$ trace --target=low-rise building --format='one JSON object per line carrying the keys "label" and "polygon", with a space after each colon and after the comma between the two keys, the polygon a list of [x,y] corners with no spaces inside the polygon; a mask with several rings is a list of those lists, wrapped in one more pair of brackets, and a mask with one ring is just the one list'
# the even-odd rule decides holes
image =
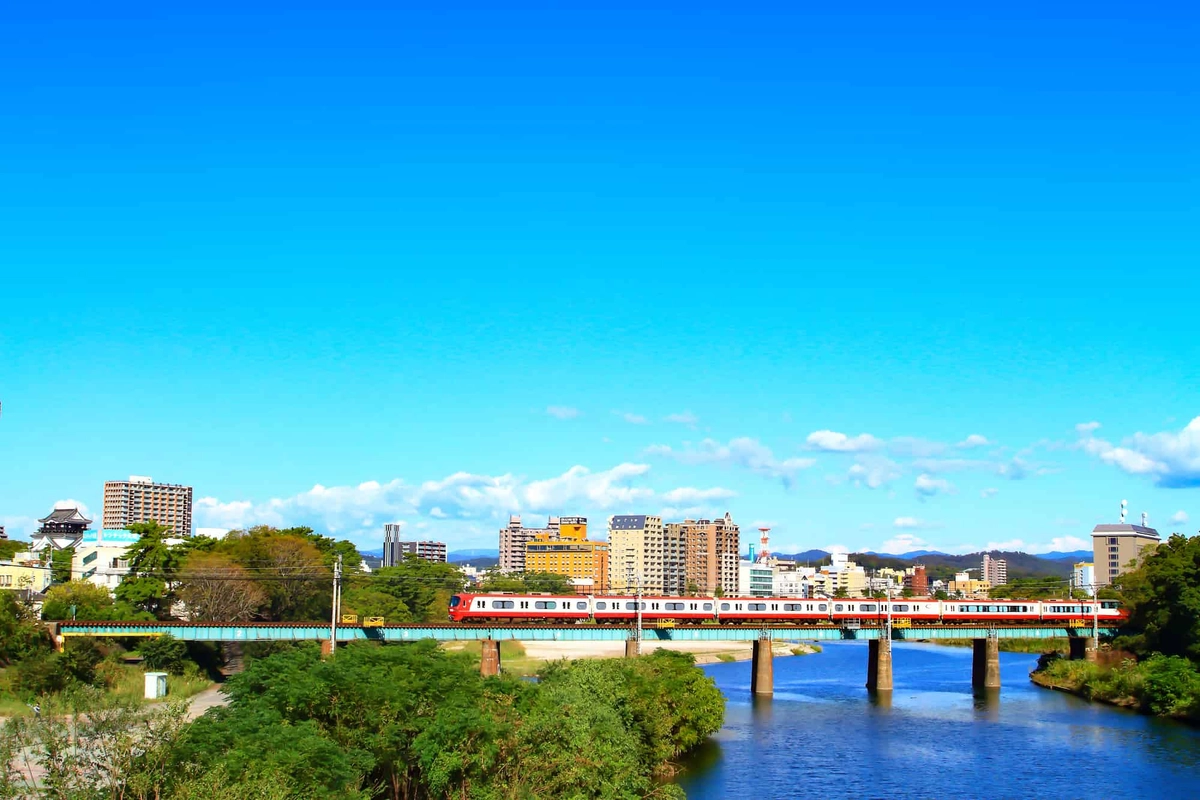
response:
{"label": "low-rise building", "polygon": [[[72,580],[84,580],[113,590],[129,572],[128,548],[140,540],[138,535],[126,529],[86,530],[76,545],[72,563]],[[163,540],[166,545],[172,547],[184,543],[184,538],[174,536]]]}
{"label": "low-rise building", "polygon": [[738,565],[738,573],[739,577],[737,595],[745,597],[769,597],[776,594],[776,572],[774,567],[769,563],[753,561],[740,561]]}
{"label": "low-rise building", "polygon": [[[23,592],[27,597],[44,592],[51,584],[51,569],[49,565],[43,565],[36,560],[20,559],[0,561],[0,590]],[[28,556],[33,554],[26,553],[21,555]]]}
{"label": "low-rise building", "polygon": [[1073,564],[1072,579],[1072,588],[1094,594],[1096,588],[1095,583],[1095,570],[1093,562],[1081,562]]}
{"label": "low-rise building", "polygon": [[958,599],[986,599],[992,587],[991,581],[970,579],[968,572],[956,573],[955,579],[947,584],[946,592],[950,597]]}
{"label": "low-rise building", "polygon": [[587,540],[587,519],[583,517],[560,517],[558,534],[552,538],[550,533],[536,535],[534,539],[525,543],[525,573],[537,572],[564,575],[572,578],[577,591],[584,593],[605,592],[609,591],[609,542]]}
{"label": "low-rise building", "polygon": [[382,552],[382,566],[390,567],[403,562],[405,556],[411,554],[428,561],[447,562],[447,549],[445,543],[433,541],[404,541],[399,539],[401,532],[401,526],[397,523],[386,523],[385,528],[385,534]]}

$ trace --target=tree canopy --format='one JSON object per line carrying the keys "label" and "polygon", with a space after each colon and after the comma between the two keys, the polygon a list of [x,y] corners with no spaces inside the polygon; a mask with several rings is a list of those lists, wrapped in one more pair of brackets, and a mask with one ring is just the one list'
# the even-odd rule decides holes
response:
{"label": "tree canopy", "polygon": [[1167,655],[1185,656],[1193,661],[1200,661],[1200,536],[1189,538],[1175,533],[1148,555],[1139,567],[1121,576],[1119,585],[1130,615],[1124,634],[1123,644],[1141,655],[1155,652]]}

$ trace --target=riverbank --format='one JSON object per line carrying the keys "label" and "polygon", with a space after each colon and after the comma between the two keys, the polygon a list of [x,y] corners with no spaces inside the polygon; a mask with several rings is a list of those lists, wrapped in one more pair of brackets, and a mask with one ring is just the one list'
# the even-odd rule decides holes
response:
{"label": "riverbank", "polygon": [[1169,718],[1196,724],[1200,722],[1200,673],[1186,658],[1155,655],[1141,662],[1127,660],[1116,666],[1109,667],[1086,661],[1071,661],[1060,658],[1044,658],[1039,661],[1039,667],[1028,676],[1034,684],[1041,687],[1068,693],[1087,700],[1137,711],[1144,714]]}
{"label": "riverbank", "polygon": [[[997,641],[1000,652],[1030,653],[1037,654],[1052,652],[1057,652],[1065,654],[1069,652],[1069,640],[1063,636],[1059,638],[999,638]],[[937,639],[923,640],[931,644],[954,647],[972,647],[975,639],[967,638],[962,639]]]}
{"label": "riverbank", "polygon": [[[520,675],[533,675],[547,662],[562,660],[622,658],[625,651],[625,641],[537,641],[523,642],[507,640],[500,642],[502,668],[508,672]],[[752,656],[752,642],[691,642],[642,640],[641,653],[646,656],[659,649],[691,653],[698,665],[751,660]],[[773,644],[773,655],[777,657],[811,654],[821,652],[818,644],[777,642]],[[473,642],[451,642],[443,644],[443,649],[478,654],[478,644]]]}

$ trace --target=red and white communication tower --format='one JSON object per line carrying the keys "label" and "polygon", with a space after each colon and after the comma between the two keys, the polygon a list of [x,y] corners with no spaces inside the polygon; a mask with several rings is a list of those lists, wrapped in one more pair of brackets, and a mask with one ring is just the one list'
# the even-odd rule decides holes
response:
{"label": "red and white communication tower", "polygon": [[768,562],[770,557],[769,548],[769,527],[760,527],[760,551],[758,557],[758,561],[764,564]]}

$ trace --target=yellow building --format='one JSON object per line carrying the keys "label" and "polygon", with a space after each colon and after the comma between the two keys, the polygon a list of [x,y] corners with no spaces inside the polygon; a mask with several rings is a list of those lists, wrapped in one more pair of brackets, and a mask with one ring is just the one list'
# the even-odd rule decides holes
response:
{"label": "yellow building", "polygon": [[534,539],[525,543],[525,571],[565,575],[583,584],[578,588],[586,592],[597,593],[609,591],[608,564],[608,542],[588,541],[587,536],[587,519],[582,517],[561,517],[556,539],[551,533],[538,533]]}
{"label": "yellow building", "polygon": [[0,590],[28,590],[34,593],[44,592],[51,582],[51,570],[49,566],[43,566],[34,562],[24,562],[0,561]]}
{"label": "yellow building", "polygon": [[986,599],[992,587],[990,581],[969,579],[966,573],[957,573],[956,579],[948,582],[946,590],[950,598]]}

